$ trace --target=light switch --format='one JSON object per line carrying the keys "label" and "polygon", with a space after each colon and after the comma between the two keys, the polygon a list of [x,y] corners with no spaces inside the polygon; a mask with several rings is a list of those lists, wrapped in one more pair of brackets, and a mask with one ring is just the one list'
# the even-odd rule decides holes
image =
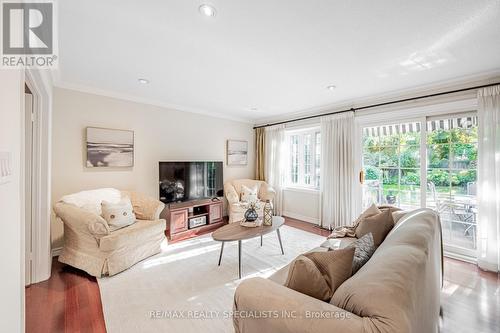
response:
{"label": "light switch", "polygon": [[0,152],[0,185],[3,184],[7,183],[11,181],[12,173],[12,154],[9,152]]}

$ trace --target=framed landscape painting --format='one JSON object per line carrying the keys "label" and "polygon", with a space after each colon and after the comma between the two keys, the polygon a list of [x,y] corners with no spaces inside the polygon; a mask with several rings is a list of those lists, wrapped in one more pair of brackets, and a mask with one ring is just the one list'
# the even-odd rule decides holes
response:
{"label": "framed landscape painting", "polygon": [[97,167],[133,167],[134,163],[134,132],[129,130],[105,129],[107,128],[86,127],[86,141],[87,157],[86,166],[90,168]]}
{"label": "framed landscape painting", "polygon": [[227,166],[244,166],[248,164],[248,141],[232,140],[227,140]]}

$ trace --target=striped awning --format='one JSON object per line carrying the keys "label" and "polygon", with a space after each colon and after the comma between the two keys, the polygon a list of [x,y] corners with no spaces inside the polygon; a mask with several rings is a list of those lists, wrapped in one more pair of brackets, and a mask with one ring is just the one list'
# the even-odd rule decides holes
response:
{"label": "striped awning", "polygon": [[[386,125],[382,126],[368,127],[363,128],[364,135],[373,137],[378,136],[389,136],[397,134],[412,133],[419,133],[421,130],[421,122],[411,122],[409,123],[405,123]],[[465,117],[448,119],[434,120],[427,121],[427,131],[446,130],[457,128],[471,128],[477,126],[477,116],[471,116],[469,117]]]}

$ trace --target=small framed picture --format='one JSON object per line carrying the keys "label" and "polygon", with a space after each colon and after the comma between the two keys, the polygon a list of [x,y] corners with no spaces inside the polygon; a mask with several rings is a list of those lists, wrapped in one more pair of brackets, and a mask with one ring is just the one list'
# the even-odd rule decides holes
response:
{"label": "small framed picture", "polygon": [[87,157],[86,166],[90,168],[97,167],[133,167],[134,163],[134,132],[130,130],[106,129],[107,128],[86,127],[86,141]]}
{"label": "small framed picture", "polygon": [[227,140],[227,166],[244,166],[248,164],[248,141],[238,140]]}

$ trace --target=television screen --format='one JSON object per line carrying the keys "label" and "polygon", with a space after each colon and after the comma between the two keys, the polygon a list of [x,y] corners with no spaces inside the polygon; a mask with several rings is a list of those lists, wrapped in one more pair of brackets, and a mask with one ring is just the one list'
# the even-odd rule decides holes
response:
{"label": "television screen", "polygon": [[179,202],[218,197],[223,196],[223,162],[159,162],[159,181],[160,200],[166,203]]}

